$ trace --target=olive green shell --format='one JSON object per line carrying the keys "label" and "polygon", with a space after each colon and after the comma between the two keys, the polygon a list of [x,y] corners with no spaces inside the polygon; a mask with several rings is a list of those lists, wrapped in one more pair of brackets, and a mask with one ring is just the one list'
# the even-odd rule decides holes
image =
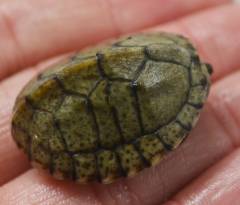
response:
{"label": "olive green shell", "polygon": [[163,33],[141,34],[119,39],[112,44],[77,54],[43,72],[34,79],[25,87],[16,100],[12,123],[12,134],[15,141],[28,155],[33,164],[48,169],[55,178],[62,179],[71,179],[80,183],[86,183],[90,181],[98,181],[104,183],[110,183],[121,176],[132,176],[144,168],[157,164],[167,152],[177,147],[184,139],[195,124],[208,94],[210,83],[211,66],[200,61],[195,49],[187,39],[179,35]]}

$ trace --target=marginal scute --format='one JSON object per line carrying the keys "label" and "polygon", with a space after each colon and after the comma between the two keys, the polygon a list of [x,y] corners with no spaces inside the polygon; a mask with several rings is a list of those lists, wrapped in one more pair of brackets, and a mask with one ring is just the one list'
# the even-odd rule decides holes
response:
{"label": "marginal scute", "polygon": [[163,44],[154,44],[146,47],[146,51],[150,59],[158,61],[167,62],[169,62],[175,64],[179,64],[189,68],[191,64],[191,57],[187,49],[177,46],[174,47],[170,44],[165,45]]}
{"label": "marginal scute", "polygon": [[144,163],[139,153],[136,149],[132,144],[127,144],[123,146],[119,148],[118,148],[117,152],[118,152],[123,169],[127,174],[127,176],[132,176],[136,174],[138,172],[144,167]]}
{"label": "marginal scute", "polygon": [[64,178],[71,179],[73,177],[72,175],[74,167],[73,166],[73,162],[72,158],[69,154],[65,153],[59,153],[57,154],[53,154],[52,158],[52,162],[53,172],[54,177],[61,180],[62,179],[66,179]]}
{"label": "marginal scute", "polygon": [[58,78],[60,79],[63,84],[65,89],[74,92],[76,92],[83,95],[88,95],[94,88],[99,79],[99,74],[98,72],[96,58],[91,58],[80,61],[77,65],[77,63],[73,63],[67,67],[66,67],[57,73]]}
{"label": "marginal scute", "polygon": [[144,58],[144,52],[143,48],[134,48],[136,47],[130,48],[124,48],[119,47],[121,48],[110,48],[104,52],[103,58],[101,60],[101,64],[103,65],[104,71],[109,78],[119,78],[126,79],[130,80],[134,78],[134,76],[142,62]]}
{"label": "marginal scute", "polygon": [[190,53],[198,55],[197,54],[197,53],[194,47],[189,41],[187,38],[179,34],[173,34],[173,35],[166,33],[164,34],[163,32],[163,36],[169,40],[170,40],[176,44],[177,45],[183,48],[186,48],[189,52]]}
{"label": "marginal scute", "polygon": [[30,136],[23,130],[16,126],[12,126],[12,135],[19,148],[22,148],[25,153],[29,155],[30,151],[29,140],[30,142]]}
{"label": "marginal scute", "polygon": [[161,140],[165,146],[165,148],[171,150],[171,149],[175,149],[182,141],[188,133],[188,131],[182,128],[179,124],[174,121],[172,122],[158,130],[157,133],[158,136]]}
{"label": "marginal scute", "polygon": [[28,156],[34,167],[41,167],[48,170],[56,179],[70,179],[78,183],[99,182],[106,184],[111,183],[121,177],[132,176],[145,168],[158,164],[167,153],[180,145],[195,125],[208,95],[210,86],[210,76],[212,72],[211,66],[201,61],[195,49],[188,39],[180,35],[165,33],[153,33],[151,34],[138,34],[128,37],[124,37],[109,43],[82,51],[52,66],[38,75],[29,82],[18,95],[13,111],[12,126],[12,135],[17,144]]}
{"label": "marginal scute", "polygon": [[181,111],[180,112],[177,117],[177,120],[182,127],[187,130],[191,130],[192,128],[195,124],[197,119],[198,119],[197,117],[199,114],[199,110],[195,108],[191,105],[185,104]]}
{"label": "marginal scute", "polygon": [[103,150],[97,154],[97,166],[99,174],[101,178],[101,182],[107,184],[112,182],[112,181],[120,176],[121,176],[121,168],[119,162],[118,157],[115,152],[107,150]]}
{"label": "marginal scute", "polygon": [[193,87],[190,90],[188,102],[192,104],[193,105],[195,105],[200,108],[204,105],[203,104],[207,97],[208,93],[208,91],[206,87],[201,85]]}
{"label": "marginal scute", "polygon": [[28,133],[29,128],[29,124],[32,120],[33,114],[34,113],[33,109],[26,104],[24,99],[21,99],[15,106],[14,110],[15,110],[13,115],[12,122],[12,131],[11,129],[12,135],[13,137],[19,147],[23,149],[26,154],[29,154],[30,150],[29,146],[30,142],[30,136]]}
{"label": "marginal scute", "polygon": [[32,120],[33,115],[34,111],[31,106],[30,106],[26,103],[25,99],[22,99],[16,104],[15,108],[15,112],[13,113],[12,124],[14,125],[13,128],[18,127],[22,129],[27,131],[29,128],[29,122],[33,121]]}
{"label": "marginal scute", "polygon": [[206,76],[202,71],[201,64],[198,57],[194,57],[192,61],[191,72],[191,78],[192,86],[194,86],[203,84],[202,82],[208,81],[207,80]]}
{"label": "marginal scute", "polygon": [[161,37],[160,39],[158,34],[141,34],[143,35],[138,35],[138,37],[137,38],[133,37],[124,37],[115,43],[116,46],[134,47],[139,47],[147,46],[153,44],[171,44],[173,45],[174,43],[172,39],[167,36],[169,35],[161,35]]}
{"label": "marginal scute", "polygon": [[162,158],[164,154],[164,146],[160,140],[159,140],[157,135],[155,134],[150,134],[142,137],[138,140],[137,145],[139,148],[139,149],[146,160],[153,165],[157,164]]}
{"label": "marginal scute", "polygon": [[38,81],[42,82],[40,81],[45,81],[52,78],[60,71],[65,68],[69,67],[72,63],[71,59],[68,58],[64,59],[66,58],[62,59],[59,62],[55,63],[54,63],[47,68],[43,73],[41,73],[37,76],[38,80]]}
{"label": "marginal scute", "polygon": [[92,181],[96,179],[97,173],[96,158],[94,154],[86,154],[82,153],[84,154],[75,154],[73,157],[75,166],[76,180],[77,182],[81,183],[85,183],[89,181]]}
{"label": "marginal scute", "polygon": [[54,79],[48,79],[50,80],[44,82],[37,87],[29,93],[26,97],[29,102],[34,108],[46,110],[50,112],[54,112],[57,108],[61,103],[62,97],[64,94],[58,82],[53,78]]}

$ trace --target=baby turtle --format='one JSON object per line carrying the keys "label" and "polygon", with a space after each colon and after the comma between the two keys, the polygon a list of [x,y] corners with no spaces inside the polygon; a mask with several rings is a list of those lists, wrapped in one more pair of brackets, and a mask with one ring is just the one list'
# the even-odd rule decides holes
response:
{"label": "baby turtle", "polygon": [[153,34],[141,34],[120,38],[112,44],[107,45],[77,54],[43,72],[27,84],[16,100],[12,122],[12,135],[18,146],[24,150],[34,166],[40,166],[48,170],[56,179],[70,179],[80,183],[86,183],[92,181],[98,181],[104,183],[110,183],[120,177],[134,175],[144,168],[157,164],[169,151],[175,149],[183,140],[194,126],[209,92],[210,82],[211,66],[201,62],[196,51],[192,45],[186,38],[179,35],[164,33],[155,33]]}

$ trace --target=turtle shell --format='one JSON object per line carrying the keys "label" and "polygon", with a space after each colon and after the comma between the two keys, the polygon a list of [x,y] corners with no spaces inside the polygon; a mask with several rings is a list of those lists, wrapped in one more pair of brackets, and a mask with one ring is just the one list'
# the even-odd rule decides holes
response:
{"label": "turtle shell", "polygon": [[27,153],[34,166],[40,166],[48,170],[56,179],[71,179],[80,183],[86,183],[92,181],[98,181],[104,183],[110,183],[121,176],[132,176],[145,168],[156,164],[171,150],[175,149],[188,134],[195,124],[208,94],[210,83],[211,66],[201,62],[195,49],[187,39],[178,35],[166,33],[156,33],[154,34],[141,34],[121,38],[111,44],[85,52],[81,52],[46,70],[28,83],[19,95],[16,101],[12,122],[12,135],[18,146]]}

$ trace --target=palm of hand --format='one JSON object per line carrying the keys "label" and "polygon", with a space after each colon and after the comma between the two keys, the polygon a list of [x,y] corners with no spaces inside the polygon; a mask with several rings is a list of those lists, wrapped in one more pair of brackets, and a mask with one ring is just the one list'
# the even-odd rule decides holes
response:
{"label": "palm of hand", "polygon": [[[140,204],[144,205],[159,204],[169,198],[167,204],[224,204],[238,204],[239,199],[240,175],[238,171],[240,158],[239,144],[240,110],[239,111],[240,97],[239,71],[240,61],[238,57],[240,49],[240,22],[236,19],[240,19],[240,7],[236,5],[217,5],[229,2],[225,0],[194,1],[190,0],[168,2],[152,0],[146,1],[130,1],[109,1],[79,1],[73,0],[67,1],[63,0],[58,4],[46,0],[39,2],[34,2],[27,0],[22,1],[20,7],[18,1],[9,1],[0,2],[0,28],[2,55],[0,59],[0,157],[0,182],[2,186],[0,190],[1,204],[122,204]],[[213,85],[208,101],[197,126],[183,145],[171,154],[158,166],[144,171],[134,178],[121,180],[116,183],[106,186],[97,184],[81,186],[66,182],[59,182],[34,169],[30,169],[26,157],[17,149],[12,140],[9,130],[11,111],[16,95],[25,83],[38,71],[46,67],[52,60],[34,67],[23,69],[29,66],[42,61],[54,55],[65,53],[116,35],[139,30],[146,30],[147,27],[150,31],[171,31],[181,33],[189,37],[195,44],[204,60],[212,63],[214,68]],[[201,9],[211,6],[216,6],[206,11]],[[181,19],[174,18],[189,14]],[[188,13],[198,10],[197,14]],[[163,23],[174,19],[171,23]]]}

